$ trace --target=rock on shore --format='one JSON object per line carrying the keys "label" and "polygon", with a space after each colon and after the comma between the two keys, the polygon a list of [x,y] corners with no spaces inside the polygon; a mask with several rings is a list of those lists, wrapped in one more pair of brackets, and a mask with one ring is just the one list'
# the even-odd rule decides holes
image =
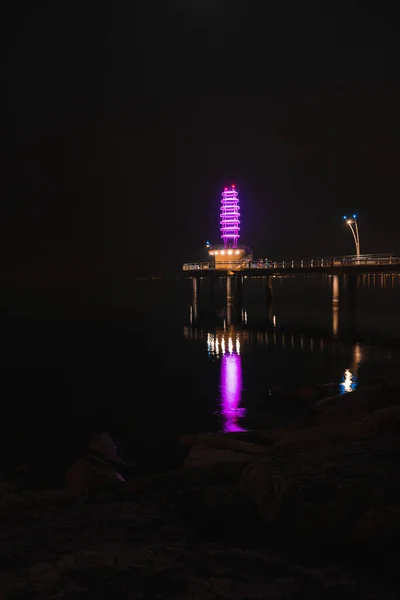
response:
{"label": "rock on shore", "polygon": [[287,430],[255,432],[216,436],[185,436],[182,441],[190,450],[183,468],[149,478],[129,487],[96,491],[85,499],[65,495],[65,503],[54,493],[28,494],[0,480],[0,564],[0,599],[99,599],[166,598],[237,599],[342,598],[391,600],[400,597],[397,550],[400,534],[400,400],[398,387],[388,385],[372,390],[361,390],[320,404],[311,423]]}

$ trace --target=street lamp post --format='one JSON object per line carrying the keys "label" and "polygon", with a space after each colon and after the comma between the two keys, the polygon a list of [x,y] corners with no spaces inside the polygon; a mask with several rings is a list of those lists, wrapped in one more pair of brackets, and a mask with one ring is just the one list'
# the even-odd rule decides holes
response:
{"label": "street lamp post", "polygon": [[360,255],[360,239],[358,226],[357,221],[357,216],[358,215],[354,214],[351,219],[346,216],[343,217],[350,229],[352,233],[354,240],[356,248],[356,254],[358,258]]}

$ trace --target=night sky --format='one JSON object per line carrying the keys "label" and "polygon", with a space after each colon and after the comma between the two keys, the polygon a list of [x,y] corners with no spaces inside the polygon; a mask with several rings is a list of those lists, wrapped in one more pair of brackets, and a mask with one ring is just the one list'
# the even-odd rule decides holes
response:
{"label": "night sky", "polygon": [[235,183],[240,194],[242,218],[242,242],[252,246],[256,255],[277,260],[354,253],[353,240],[341,219],[343,214],[358,212],[362,253],[399,252],[400,196],[400,100],[398,15],[381,3],[356,10],[351,3],[242,1],[238,0],[144,0],[140,2],[14,2],[2,19],[5,48],[3,74],[7,107],[3,114],[3,188],[0,223],[3,262],[2,283],[10,289],[70,292],[101,299],[110,289],[124,289],[139,275],[176,275],[184,262],[199,259],[206,240],[219,244],[219,199],[223,186]]}

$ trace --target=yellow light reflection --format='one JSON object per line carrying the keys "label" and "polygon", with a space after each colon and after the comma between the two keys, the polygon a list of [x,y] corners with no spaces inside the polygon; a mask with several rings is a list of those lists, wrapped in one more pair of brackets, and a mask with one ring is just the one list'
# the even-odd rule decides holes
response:
{"label": "yellow light reflection", "polygon": [[362,352],[361,347],[359,343],[356,343],[354,347],[353,354],[353,366],[352,364],[353,371],[358,371],[358,368],[362,359]]}
{"label": "yellow light reflection", "polygon": [[334,307],[333,309],[332,322],[332,332],[334,337],[337,337],[339,328],[339,311],[338,307]]}

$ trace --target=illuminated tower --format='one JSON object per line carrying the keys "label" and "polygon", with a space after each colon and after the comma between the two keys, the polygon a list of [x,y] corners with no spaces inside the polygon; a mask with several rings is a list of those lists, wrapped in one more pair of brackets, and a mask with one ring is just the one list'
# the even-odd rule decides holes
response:
{"label": "illuminated tower", "polygon": [[233,184],[231,190],[225,188],[222,194],[220,219],[221,231],[221,237],[223,240],[225,248],[236,248],[240,234],[240,214],[239,197],[234,185]]}
{"label": "illuminated tower", "polygon": [[223,241],[223,245],[212,246],[207,242],[208,253],[212,260],[213,264],[212,268],[228,271],[236,271],[246,268],[247,263],[251,262],[252,258],[252,250],[247,246],[238,243],[240,235],[240,217],[239,196],[234,184],[229,188],[224,188],[221,200],[220,223],[221,237]]}

